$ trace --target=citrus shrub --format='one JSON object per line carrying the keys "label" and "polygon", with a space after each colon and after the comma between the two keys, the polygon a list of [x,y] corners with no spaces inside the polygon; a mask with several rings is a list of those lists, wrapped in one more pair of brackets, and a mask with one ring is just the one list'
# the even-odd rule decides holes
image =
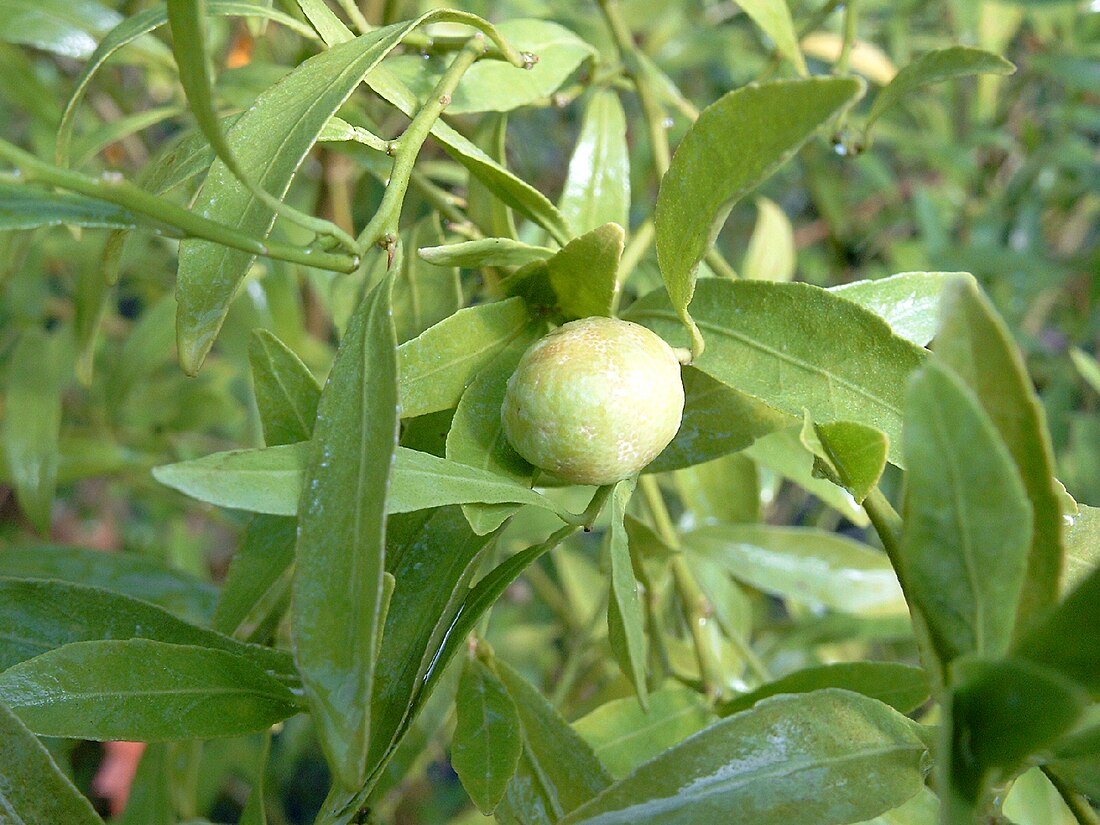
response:
{"label": "citrus shrub", "polygon": [[603,317],[590,317],[565,324],[530,346],[509,381],[502,409],[502,422],[506,436],[517,452],[537,467],[577,484],[608,485],[632,476],[649,464],[672,440],[680,426],[684,407],[684,393],[678,360],[670,347],[652,331],[627,321]]}

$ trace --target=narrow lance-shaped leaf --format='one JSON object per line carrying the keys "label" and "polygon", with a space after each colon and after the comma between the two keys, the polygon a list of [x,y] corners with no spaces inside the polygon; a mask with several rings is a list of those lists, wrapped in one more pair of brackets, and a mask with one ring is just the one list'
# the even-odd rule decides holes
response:
{"label": "narrow lance-shaped leaf", "polygon": [[503,238],[488,238],[440,246],[420,248],[418,252],[421,257],[433,264],[474,268],[489,266],[521,266],[533,262],[546,260],[555,254],[555,250],[546,247],[529,245],[512,239]]}
{"label": "narrow lance-shaped leaf", "polygon": [[1057,601],[1062,564],[1062,519],[1053,476],[1053,450],[1046,426],[1044,408],[1030,380],[1022,357],[1008,328],[972,280],[951,283],[945,291],[943,321],[935,343],[936,356],[954,370],[972,390],[1006,445],[1024,486],[1033,514],[1027,564],[1017,617],[1017,636],[1033,617]]}
{"label": "narrow lance-shaped leaf", "polygon": [[808,694],[772,697],[744,712],[721,721],[659,755],[562,820],[562,825],[631,825],[642,822],[654,825],[678,825],[723,820],[734,810],[742,820],[759,825],[788,825],[793,821],[811,821],[820,825],[838,825],[870,818],[903,803],[922,788],[926,750],[909,720],[878,701],[842,690],[828,689]]}
{"label": "narrow lance-shaped leaf", "polygon": [[931,51],[904,67],[876,97],[867,121],[868,128],[888,109],[905,99],[908,94],[918,88],[957,77],[988,73],[1004,75],[1015,73],[1015,67],[1012,63],[997,55],[981,49],[961,46],[954,46]]}
{"label": "narrow lance-shaped leaf", "polygon": [[900,576],[923,612],[942,662],[947,663],[962,654],[1003,655],[1010,646],[1018,601],[1024,582],[1032,521],[1031,508],[1010,454],[972,392],[951,371],[932,361],[910,382],[906,405],[905,453],[909,467]]}
{"label": "narrow lance-shaped leaf", "polygon": [[[418,23],[419,19],[385,27],[333,47],[309,59],[261,95],[237,121],[227,135],[226,144],[244,175],[254,180],[275,198],[283,198],[300,164],[329,120],[364,78]],[[192,240],[181,244],[177,291],[177,336],[181,364],[189,374],[197,371],[213,343],[233,297],[253,256],[206,241]],[[221,159],[212,166],[194,204],[197,212],[249,235],[266,236],[273,224],[275,212],[244,185]],[[221,124],[213,124],[220,134]]]}
{"label": "narrow lance-shaped leaf", "polygon": [[592,93],[585,109],[580,131],[570,162],[560,204],[561,211],[576,234],[584,234],[608,223],[616,223],[625,230],[629,225],[630,191],[630,166],[626,135],[626,117],[617,93],[609,89],[596,89]]}
{"label": "narrow lance-shaped leaf", "polygon": [[395,587],[387,614],[376,671],[372,710],[371,746],[368,767],[373,770],[384,761],[409,730],[433,690],[424,683],[425,674],[436,661],[485,552],[494,537],[474,535],[459,509],[449,507],[389,519],[387,531],[387,571],[393,575]]}
{"label": "narrow lance-shaped leaf", "polygon": [[643,706],[648,706],[648,692],[646,680],[647,647],[646,643],[644,617],[633,568],[627,532],[624,523],[626,508],[637,480],[627,480],[617,483],[611,497],[611,525],[609,533],[609,550],[611,570],[607,618],[609,637],[612,651],[623,673],[631,682]]}
{"label": "narrow lance-shaped leaf", "polygon": [[15,823],[65,823],[69,825],[102,825],[102,821],[90,803],[57,766],[46,749],[9,708],[0,701],[0,740],[5,744],[0,751],[0,821]]}
{"label": "narrow lance-shaped leaf", "polygon": [[[537,335],[533,326],[529,334],[516,339],[479,373],[462,397],[454,416],[446,441],[446,456],[450,460],[486,470],[520,484],[530,485],[535,469],[513,449],[504,436],[501,411],[508,380],[523,354]],[[476,533],[486,533],[499,527],[519,507],[508,505],[473,505],[464,505],[463,511]]]}
{"label": "narrow lance-shaped leaf", "polygon": [[[245,511],[292,516],[297,514],[303,488],[303,476],[311,441],[293,445],[213,454],[204,458],[155,468],[153,474],[158,481],[202,501]],[[398,446],[386,510],[390,514],[414,511],[452,504],[528,504],[561,513],[560,506],[526,486],[491,472]]]}
{"label": "narrow lance-shaped leaf", "polygon": [[138,639],[119,641],[90,641],[73,643],[18,664],[0,673],[0,701],[7,704],[37,734],[98,740],[157,741],[235,736],[260,731],[300,711],[291,691],[247,659],[221,650]]}
{"label": "narrow lance-shaped leaf", "polygon": [[459,685],[456,701],[457,722],[451,752],[451,763],[473,801],[484,814],[490,814],[503,797],[523,749],[518,711],[515,702],[494,672],[476,657],[470,657],[466,662]]}
{"label": "narrow lance-shaped leaf", "polygon": [[[928,352],[894,334],[882,318],[828,291],[802,283],[735,282],[716,278],[700,282],[691,310],[707,341],[706,350],[693,366],[721,382],[790,415],[801,417],[806,408],[817,423],[850,420],[882,430],[891,439],[890,461],[902,464],[900,445],[904,386],[908,375],[924,361]],[[655,291],[634,303],[623,317],[648,326],[674,345],[685,345],[686,338],[667,296]]]}
{"label": "narrow lance-shaped leaf", "polygon": [[255,645],[247,645],[205,628],[188,623],[151,604],[116,593],[85,585],[46,580],[0,578],[0,604],[5,605],[0,620],[0,668],[5,668],[67,644],[82,641],[140,638],[176,644],[185,644],[224,650],[252,660],[270,674],[283,679],[292,679],[295,674],[290,656],[285,652]]}
{"label": "narrow lance-shaped leaf", "polygon": [[809,72],[800,48],[791,13],[786,0],[747,0],[738,4],[748,15],[775,44],[780,53],[794,64],[800,75],[807,76]]}
{"label": "narrow lance-shaped leaf", "polygon": [[408,240],[402,252],[400,269],[394,286],[394,315],[398,341],[402,343],[419,335],[427,329],[451,316],[463,306],[462,287],[458,270],[454,265],[437,265],[417,255],[416,250],[422,245],[442,241],[442,231],[437,214],[419,221],[408,234]]}
{"label": "narrow lance-shaped leaf", "polygon": [[757,220],[742,262],[741,275],[748,280],[790,281],[795,273],[797,255],[793,230],[790,220],[782,208],[768,198],[758,197],[756,201],[757,211]]}
{"label": "narrow lance-shaped leaf", "polygon": [[172,568],[158,560],[134,553],[105,553],[99,550],[48,544],[16,544],[0,550],[0,576],[16,578],[50,579],[100,588],[152,603],[186,620],[199,624],[207,624],[215,606],[218,591],[215,586],[183,571]]}
{"label": "narrow lance-shaped leaf", "polygon": [[295,518],[264,515],[258,515],[251,521],[245,531],[241,544],[231,562],[213,620],[213,627],[222,633],[248,639],[253,628],[264,617],[255,614],[256,608],[273,607],[289,590],[290,583],[287,572],[294,563],[297,524]]}
{"label": "narrow lance-shaped leaf", "polygon": [[541,693],[511,668],[498,660],[495,669],[518,708],[522,731],[523,751],[516,773],[496,814],[502,825],[551,825],[590,800],[611,784],[611,777],[588,745],[565,721]]}
{"label": "narrow lance-shaped leaf", "polygon": [[402,345],[399,350],[401,417],[413,417],[456,406],[464,390],[476,374],[484,367],[508,344],[524,333],[531,323],[531,316],[522,298],[511,298],[496,303],[473,306],[459,311]]}
{"label": "narrow lance-shaped leaf", "polygon": [[249,346],[249,352],[254,392],[266,443],[269,447],[308,440],[312,434],[321,389],[317,381],[294,352],[268,330],[254,330]]}
{"label": "narrow lance-shaped leaf", "polygon": [[98,228],[131,229],[143,225],[149,227],[160,226],[117,205],[74,194],[52,192],[27,185],[0,184],[0,230],[6,231],[65,225]]}
{"label": "narrow lance-shaped leaf", "polygon": [[350,788],[360,787],[365,779],[370,730],[370,707],[380,626],[384,568],[386,504],[398,434],[396,337],[390,313],[393,278],[392,273],[365,297],[344,338],[322,397],[302,492],[297,559],[292,605],[295,654],[322,747],[339,782]]}
{"label": "narrow lance-shaped leaf", "polygon": [[704,110],[681,142],[663,179],[655,208],[656,247],[662,274],[676,314],[683,317],[695,291],[695,267],[712,245],[733,204],[787,161],[820,127],[863,94],[863,82],[854,78],[816,78],[748,86],[731,92]]}
{"label": "narrow lance-shaped leaf", "polygon": [[717,711],[721,716],[728,716],[742,711],[771,696],[782,694],[806,693],[827,688],[839,688],[869,696],[891,706],[901,713],[910,713],[928,699],[930,690],[928,677],[922,669],[901,663],[869,661],[839,663],[810,667],[795,671],[750,692],[729,700],[718,706]]}
{"label": "narrow lance-shaped leaf", "polygon": [[7,385],[2,434],[9,470],[21,508],[39,531],[48,533],[53,498],[56,487],[59,457],[58,448],[62,409],[62,393],[69,374],[65,362],[67,355],[66,341],[58,335],[51,336],[39,329],[33,328],[24,332],[15,348],[8,366]]}

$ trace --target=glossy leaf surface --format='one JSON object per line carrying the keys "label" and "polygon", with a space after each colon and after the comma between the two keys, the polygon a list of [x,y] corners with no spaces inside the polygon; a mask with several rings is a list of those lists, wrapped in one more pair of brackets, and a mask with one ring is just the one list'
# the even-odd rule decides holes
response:
{"label": "glossy leaf surface", "polygon": [[[850,420],[880,429],[891,438],[891,461],[899,464],[904,384],[908,375],[922,363],[927,353],[895,335],[881,318],[825,290],[799,283],[773,283],[706,279],[700,282],[691,311],[708,344],[695,366],[712,377],[783,412],[800,417],[806,408],[817,423]],[[637,301],[623,317],[648,326],[674,345],[683,346],[688,341],[666,296],[657,291]],[[861,353],[859,358],[848,357],[855,350]]]}
{"label": "glossy leaf surface", "polygon": [[976,48],[960,46],[954,46],[928,52],[904,67],[876,97],[868,117],[868,127],[886,111],[903,100],[915,89],[957,77],[979,74],[1011,74],[1016,70],[1014,65],[998,55]]}
{"label": "glossy leaf surface", "polygon": [[683,539],[688,550],[717,561],[736,578],[768,592],[808,604],[818,604],[842,611],[873,614],[904,612],[904,603],[897,579],[887,557],[867,546],[841,536],[812,528],[778,527],[767,525],[715,525],[698,528],[684,534]]}
{"label": "glossy leaf surface", "polygon": [[477,807],[485,814],[491,813],[504,795],[523,749],[519,715],[515,703],[496,674],[476,657],[470,657],[464,666],[456,700],[457,722],[451,750],[451,763]]}
{"label": "glossy leaf surface", "polygon": [[1025,489],[1032,513],[1030,545],[1018,615],[1021,625],[1057,600],[1062,564],[1062,520],[1053,477],[1053,450],[1047,430],[1045,412],[1016,344],[1007,326],[973,282],[956,282],[945,293],[943,322],[935,344],[936,355],[957,373],[974,393],[1008,449]]}
{"label": "glossy leaf surface", "polygon": [[398,434],[397,343],[391,315],[392,274],[379,283],[364,299],[349,325],[322,396],[303,477],[292,607],[294,653],[321,745],[340,782],[348,788],[360,787],[366,778],[374,671],[382,623],[387,501]]}
{"label": "glossy leaf surface", "polygon": [[546,262],[550,282],[558,297],[558,304],[567,318],[583,318],[591,316],[611,316],[618,302],[619,287],[618,268],[625,241],[624,229],[618,223],[608,223],[573,240]]}
{"label": "glossy leaf surface", "polygon": [[907,396],[905,449],[909,470],[902,549],[903,575],[907,587],[925,615],[942,661],[947,662],[964,653],[1000,655],[1010,646],[1018,599],[1022,590],[1031,532],[1031,509],[1011,456],[975,397],[960,380],[939,364],[931,363],[912,380]]}
{"label": "glossy leaf surface", "polygon": [[691,302],[695,284],[695,267],[713,243],[733,204],[782,165],[826,122],[861,96],[862,82],[853,78],[817,78],[808,80],[781,81],[749,86],[730,92],[704,110],[683,139],[662,182],[655,209],[656,247],[661,268],[674,310],[680,314]]}
{"label": "glossy leaf surface", "polygon": [[614,222],[624,229],[629,226],[630,192],[630,165],[626,136],[626,118],[617,93],[609,89],[595,89],[586,106],[579,135],[571,157],[560,203],[561,212],[577,234],[583,234]]}
{"label": "glossy leaf surface", "polygon": [[418,250],[419,256],[433,264],[467,267],[473,268],[487,266],[520,266],[551,257],[555,251],[546,247],[530,245],[508,238],[486,238],[441,246],[423,247]]}
{"label": "glossy leaf surface", "polygon": [[742,713],[720,721],[650,761],[563,820],[566,825],[614,825],[643,822],[659,825],[683,825],[721,819],[734,809],[745,820],[764,825],[785,825],[798,818],[831,825],[871,818],[906,801],[922,788],[925,748],[905,718],[873,699],[829,688],[806,695],[773,697]]}
{"label": "glossy leaf surface", "polygon": [[0,821],[17,825],[21,823],[65,823],[69,825],[102,825],[102,821],[90,803],[59,768],[46,749],[9,708],[0,701],[0,739],[4,744],[0,757]]}
{"label": "glossy leaf surface", "polygon": [[755,690],[727,701],[719,706],[718,711],[721,716],[727,716],[746,710],[765,698],[780,694],[806,693],[827,688],[838,688],[865,695],[889,705],[901,713],[910,713],[929,698],[930,687],[927,675],[919,668],[900,663],[863,661],[859,662],[829,664],[801,669],[766,684]]}
{"label": "glossy leaf surface", "polygon": [[295,353],[269,331],[260,329],[254,332],[249,345],[249,360],[251,365],[253,387],[264,433],[264,441],[269,447],[308,440],[312,435],[321,388],[317,381]]}
{"label": "glossy leaf surface", "polygon": [[631,479],[616,484],[610,500],[611,527],[608,541],[611,570],[610,590],[607,615],[609,639],[613,653],[623,674],[631,681],[643,707],[648,707],[648,691],[646,679],[648,646],[646,641],[644,616],[632,563],[628,535],[624,522],[627,507],[636,483]]}
{"label": "glossy leaf surface", "polygon": [[247,659],[219,650],[138,639],[122,641],[92,641],[72,643],[16,665],[0,673],[0,701],[7,703],[26,725],[37,734],[101,740],[155,741],[232,736],[260,731],[300,711],[291,692]]}
{"label": "glossy leaf surface", "polygon": [[909,272],[874,280],[858,281],[834,287],[829,290],[874,312],[886,320],[895,334],[920,346],[925,346],[931,341],[939,328],[944,290],[953,280],[973,280],[969,273],[938,272]]}

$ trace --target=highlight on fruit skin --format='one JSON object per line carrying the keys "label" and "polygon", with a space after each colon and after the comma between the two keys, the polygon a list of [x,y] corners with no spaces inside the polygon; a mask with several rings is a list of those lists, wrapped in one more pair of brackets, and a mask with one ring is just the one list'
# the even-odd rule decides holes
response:
{"label": "highlight on fruit skin", "polygon": [[684,396],[680,365],[671,348],[655,333],[635,323],[604,317],[589,317],[564,324],[532,345],[523,356],[508,383],[501,414],[504,433],[514,449],[530,463],[574,484],[609,485],[634,475],[656,458],[678,432],[683,414]]}

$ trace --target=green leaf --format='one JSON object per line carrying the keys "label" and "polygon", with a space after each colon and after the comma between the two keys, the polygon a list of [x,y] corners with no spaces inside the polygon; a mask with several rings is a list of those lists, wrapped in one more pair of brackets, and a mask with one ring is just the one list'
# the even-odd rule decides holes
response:
{"label": "green leaf", "polygon": [[916,89],[957,77],[989,73],[1003,75],[1015,73],[1015,67],[1012,63],[993,53],[975,48],[959,46],[954,46],[928,52],[901,69],[891,82],[876,96],[866,123],[868,128],[886,111],[903,100]]}
{"label": "green leaf", "polygon": [[709,525],[686,532],[682,537],[686,549],[719,563],[736,578],[762,590],[805,604],[820,605],[844,612],[876,615],[905,612],[904,602],[896,576],[886,556],[861,543],[816,528],[782,527],[767,525]]}
{"label": "green leaf", "polygon": [[0,550],[0,576],[18,578],[50,579],[100,588],[151,603],[195,623],[206,624],[213,613],[219,595],[216,587],[182,571],[173,569],[154,559],[127,552],[112,553],[75,547],[42,544],[38,545],[13,545]]}
{"label": "green leaf", "polygon": [[739,4],[741,8],[775,44],[778,51],[793,63],[799,74],[805,77],[809,72],[799,46],[794,24],[786,0],[749,0]]}
{"label": "green leaf", "polygon": [[592,316],[611,316],[617,306],[619,293],[618,267],[625,243],[625,234],[622,226],[610,222],[573,240],[546,262],[551,284],[558,297],[558,304],[567,318],[582,318]]}
{"label": "green leaf", "polygon": [[0,670],[70,643],[87,641],[140,638],[169,643],[191,645],[223,650],[252,660],[270,674],[285,679],[293,679],[295,672],[291,657],[285,652],[240,642],[210,630],[190,624],[153,605],[116,593],[85,585],[46,580],[0,578],[0,599],[6,608],[0,619]]}
{"label": "green leaf", "polygon": [[[59,127],[56,154],[58,165],[69,166],[69,150],[77,110],[94,75],[118,50],[167,22],[167,6],[162,4],[138,12],[122,20],[103,37],[88,58],[77,80],[75,88],[67,104]],[[207,5],[207,13],[211,16],[249,16],[272,20],[292,30],[299,35],[316,40],[317,36],[309,26],[277,10],[249,2],[236,2],[232,0],[216,0]],[[211,162],[215,156],[203,137],[201,143],[208,151]],[[147,40],[147,47],[155,41]],[[202,169],[208,168],[208,162]]]}
{"label": "green leaf", "polygon": [[[882,430],[891,440],[890,460],[897,465],[902,459],[900,446],[903,394],[907,376],[923,362],[927,352],[893,334],[883,319],[828,291],[802,283],[732,282],[720,278],[701,281],[691,311],[708,344],[694,366],[721,382],[786,413],[800,417],[807,408],[816,423],[850,420]],[[655,291],[632,305],[623,317],[647,325],[671,343],[682,347],[687,340],[676,315],[665,295]]]}
{"label": "green leaf", "polygon": [[[447,114],[461,114],[481,112],[505,112],[544,101],[564,83],[583,61],[594,56],[595,49],[566,28],[553,22],[533,19],[503,20],[496,28],[500,34],[517,49],[537,56],[538,62],[528,69],[515,67],[502,60],[485,60],[474,64],[463,76],[447,108]],[[447,65],[447,61],[439,59],[426,61],[418,55],[404,55],[387,62],[387,69],[422,101],[431,94]]]}
{"label": "green leaf", "polygon": [[820,474],[849,492],[857,503],[862,503],[877,484],[886,466],[889,444],[886,435],[877,429],[852,422],[835,422],[831,424],[815,425],[807,418],[802,431],[802,442],[815,455],[815,474]]}
{"label": "green leaf", "polygon": [[630,163],[626,137],[626,118],[617,93],[610,89],[596,89],[592,92],[585,109],[578,138],[572,154],[560,202],[560,211],[577,234],[587,233],[609,223],[615,223],[624,229],[629,226],[630,191]]}
{"label": "green leaf", "polygon": [[[457,131],[442,121],[437,121],[430,132],[455,159],[506,204],[546,229],[562,245],[572,236],[565,219],[554,205],[539,191],[509,171]],[[413,116],[419,107],[415,96],[386,66],[377,66],[366,78],[367,85],[409,117]]]}
{"label": "green leaf", "polygon": [[1100,362],[1079,348],[1075,347],[1070,350],[1071,360],[1082,377],[1095,393],[1100,394]]}
{"label": "green leaf", "polygon": [[319,34],[326,45],[330,47],[354,39],[354,35],[340,19],[323,0],[298,0],[298,4],[304,14]]}
{"label": "green leaf", "polygon": [[1095,569],[1070,592],[1063,602],[1038,621],[1019,642],[1015,652],[1020,656],[1048,667],[1084,686],[1093,697],[1100,697],[1100,668],[1097,664],[1097,655],[1100,650],[1100,569]]}
{"label": "green leaf", "polygon": [[119,641],[90,641],[73,643],[18,664],[0,673],[0,697],[33,732],[42,735],[100,740],[157,741],[235,736],[260,731],[300,711],[291,692],[247,659],[221,650],[138,639]]}
{"label": "green leaf", "polygon": [[398,351],[400,383],[401,414],[404,419],[456,406],[469,383],[502,350],[526,331],[532,319],[522,298],[511,298],[499,302],[472,306],[457,312],[401,346]]}
{"label": "green leaf", "polygon": [[[1078,512],[1065,516],[1064,563],[1062,591],[1076,586],[1100,564],[1100,508],[1078,505]],[[3,554],[0,554],[0,573],[3,569]]]}
{"label": "green leaf", "polygon": [[712,245],[733,204],[787,161],[819,128],[861,96],[865,85],[856,78],[817,78],[805,80],[781,81],[743,87],[726,95],[704,110],[681,142],[662,182],[655,209],[656,247],[661,269],[675,313],[680,317],[691,302],[695,286],[695,267]]}
{"label": "green leaf", "polygon": [[213,620],[213,628],[223,634],[247,638],[252,626],[262,624],[263,617],[256,614],[257,609],[266,610],[279,602],[288,592],[290,583],[286,574],[294,562],[297,524],[294,518],[261,515],[254,518],[247,527],[241,545],[231,562]]}
{"label": "green leaf", "polygon": [[[530,332],[512,342],[474,379],[460,401],[446,438],[446,457],[452,461],[478,468],[529,487],[535,469],[512,448],[504,434],[501,418],[501,409],[508,381],[521,357],[537,335],[532,327]],[[519,507],[513,506],[467,504],[463,506],[463,511],[476,533],[485,534],[499,527]]]}
{"label": "green leaf", "polygon": [[81,59],[87,57],[95,49],[97,37],[117,25],[122,18],[117,12],[93,0],[78,0],[72,3],[59,0],[46,0],[42,2],[30,2],[26,0],[1,0],[0,9],[0,41],[29,46],[48,51],[66,58]]}
{"label": "green leaf", "polygon": [[646,680],[647,648],[644,615],[638,592],[624,520],[627,506],[636,484],[636,479],[618,482],[611,496],[611,523],[608,542],[611,572],[607,618],[610,646],[622,672],[631,682],[643,707],[648,707],[648,692]]}
{"label": "green leaf", "polygon": [[62,412],[62,393],[69,379],[68,342],[61,334],[50,335],[38,328],[30,328],[20,336],[8,365],[4,415],[1,432],[9,473],[21,508],[36,529],[43,533],[49,533],[52,504],[56,487],[59,458],[58,449]]}
{"label": "green leaf", "polygon": [[391,315],[392,273],[368,294],[353,317],[341,345],[319,405],[315,432],[303,478],[292,608],[295,655],[322,749],[340,784],[350,789],[362,787],[366,778],[375,666],[381,629],[387,502],[398,435],[397,343]]}
{"label": "green leaf", "polygon": [[1008,451],[975,396],[952,372],[932,361],[910,381],[906,405],[905,451],[909,468],[901,552],[903,580],[924,614],[938,652],[945,664],[965,652],[997,657],[1007,652],[1026,571],[1032,519],[1024,488]]}
{"label": "green leaf", "polygon": [[[468,177],[466,215],[486,236],[517,240],[518,234],[513,210],[498,194],[475,175]],[[508,167],[507,138],[509,115],[505,113],[490,113],[480,118],[472,136],[474,145],[483,150],[487,157],[504,169]]]}
{"label": "green leaf", "polygon": [[316,379],[295,353],[268,330],[255,329],[249,344],[249,357],[252,373],[253,387],[264,433],[265,443],[269,446],[283,445],[308,440],[312,435],[321,388]]}
{"label": "green leaf", "polygon": [[935,794],[929,789],[925,787],[907,802],[870,820],[855,825],[938,825],[940,804]]}
{"label": "green leaf", "polygon": [[[296,172],[328,121],[366,76],[420,21],[415,19],[376,30],[307,59],[274,86],[264,92],[227,133],[227,146],[245,176],[258,182],[275,198],[284,197]],[[177,339],[181,365],[191,375],[199,369],[223,322],[230,303],[254,256],[207,241],[189,240],[181,243],[177,288]],[[276,213],[247,188],[220,158],[212,166],[192,207],[196,212],[248,235],[267,236]]]}
{"label": "green leaf", "polygon": [[885,319],[895,334],[920,346],[926,346],[939,329],[944,289],[953,281],[963,279],[973,283],[973,276],[963,272],[907,272],[879,279],[858,281],[834,287],[829,290],[870,310]]}
{"label": "green leaf", "polygon": [[515,703],[501,681],[492,670],[475,657],[469,657],[466,662],[459,685],[456,701],[457,722],[452,744],[451,763],[473,801],[484,814],[490,814],[503,797],[523,750],[519,715]]}
{"label": "green leaf", "polygon": [[930,687],[928,677],[922,669],[901,663],[867,661],[807,667],[786,675],[755,690],[724,702],[716,709],[720,716],[729,716],[747,709],[769,697],[780,694],[807,693],[826,688],[840,688],[867,696],[882,702],[905,714],[912,712],[929,698]]}
{"label": "green leaf", "polygon": [[267,825],[268,821],[264,802],[265,792],[265,774],[270,756],[271,744],[271,737],[270,732],[265,738],[263,749],[259,762],[255,780],[249,792],[248,798],[239,820],[239,825]]}
{"label": "green leaf", "polygon": [[702,697],[697,692],[681,686],[661,688],[650,694],[648,710],[644,709],[634,697],[613,700],[602,705],[574,723],[573,728],[592,748],[614,778],[621,779],[637,767],[706,727],[714,719]]}
{"label": "green leaf", "polygon": [[[310,449],[310,441],[292,445],[217,453],[195,460],[153,468],[154,477],[163,484],[199,500],[225,507],[273,515],[297,515],[305,465]],[[452,504],[529,504],[559,513],[560,508],[548,499],[526,487],[490,472],[398,446],[387,503],[388,514],[408,512]]]}
{"label": "green leaf", "polygon": [[757,197],[756,202],[758,218],[742,262],[741,275],[746,279],[785,282],[792,280],[796,270],[797,260],[793,228],[789,219],[781,208],[767,197]]}
{"label": "green leaf", "polygon": [[151,226],[150,221],[134,214],[120,206],[84,196],[48,191],[25,185],[0,184],[0,230],[19,230],[62,225],[102,228],[134,228],[140,225]]}
{"label": "green leaf", "polygon": [[945,292],[942,326],[935,342],[935,355],[958,374],[975,395],[1006,446],[1024,487],[1032,512],[1027,567],[1017,613],[1018,635],[1034,616],[1057,601],[1062,564],[1062,517],[1053,477],[1053,448],[1046,428],[1044,407],[1035,391],[1022,357],[1006,325],[972,281],[953,283]]}
{"label": "green leaf", "polygon": [[706,463],[675,471],[675,482],[685,509],[689,511],[693,524],[707,524],[716,522],[737,523],[754,523],[760,521],[760,500],[761,494],[758,467],[754,461],[742,453],[729,455]]}
{"label": "green leaf", "polygon": [[152,743],[143,747],[123,814],[115,821],[115,825],[177,825],[176,809],[177,759],[178,753],[171,743]]}
{"label": "green leaf", "polygon": [[744,712],[721,721],[648,762],[561,821],[563,825],[613,825],[644,822],[653,825],[676,825],[723,820],[734,810],[739,819],[759,825],[787,825],[794,820],[834,825],[873,817],[906,801],[923,787],[923,765],[927,751],[908,720],[878,701],[842,690],[828,689],[802,695],[773,697]]}
{"label": "green leaf", "polygon": [[463,295],[458,269],[451,265],[437,265],[418,257],[414,252],[424,243],[439,243],[442,239],[442,232],[437,214],[419,221],[409,232],[402,251],[400,268],[394,284],[394,318],[399,344],[414,338],[427,329],[451,316],[463,306]]}
{"label": "green leaf", "polygon": [[418,252],[421,258],[436,265],[475,268],[490,266],[521,266],[525,264],[548,259],[555,254],[555,250],[545,247],[531,245],[507,238],[486,238],[441,246],[420,248]]}
{"label": "green leaf", "polygon": [[69,825],[102,825],[102,821],[88,801],[58,767],[46,749],[9,708],[0,701],[0,740],[5,744],[0,753],[0,809],[5,823],[65,823]]}
{"label": "green leaf", "polygon": [[534,825],[557,822],[565,815],[587,802],[611,784],[611,777],[588,745],[565,721],[540,692],[504,663],[497,660],[494,666],[517,707],[521,723],[523,750],[515,775],[509,784],[506,795],[495,814],[502,825]]}
{"label": "green leaf", "polygon": [[[389,519],[387,542],[387,569],[397,581],[384,627],[375,680],[369,767],[373,770],[403,738],[435,687],[425,685],[425,676],[439,658],[486,549],[495,537],[474,535],[459,509],[451,507]],[[464,637],[453,640],[465,645]]]}
{"label": "green leaf", "polygon": [[692,367],[685,367],[682,372],[685,395],[685,409],[680,428],[673,440],[643,472],[665,472],[704,463],[750,446],[756,439],[793,424],[795,420]]}
{"label": "green leaf", "polygon": [[798,485],[859,526],[866,526],[870,523],[865,513],[848,491],[815,474],[815,457],[803,443],[800,428],[787,428],[768,434],[758,440],[744,451],[745,455],[769,470]]}
{"label": "green leaf", "polygon": [[1077,721],[1086,705],[1086,697],[1078,688],[1054,672],[1026,660],[1009,658],[997,661],[961,660],[954,675],[957,682],[947,709],[939,792],[947,811],[957,810],[960,803],[964,809],[982,798],[991,782],[1010,775],[1031,754],[1049,747]]}

